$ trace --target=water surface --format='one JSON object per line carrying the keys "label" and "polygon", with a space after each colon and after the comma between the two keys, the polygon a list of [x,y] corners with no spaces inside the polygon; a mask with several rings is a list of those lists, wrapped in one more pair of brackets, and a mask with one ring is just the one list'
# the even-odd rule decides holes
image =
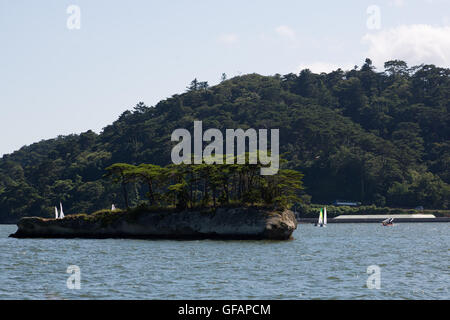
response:
{"label": "water surface", "polygon": [[[75,239],[63,240],[33,239],[15,239],[6,237],[17,229],[11,225],[0,225],[0,299],[449,299],[450,269],[449,261],[450,245],[450,225],[445,223],[407,223],[389,227],[383,227],[377,224],[331,224],[326,229],[302,224],[294,233],[294,240],[284,242],[262,241],[157,241],[116,239],[96,240]],[[68,265],[78,265],[81,270],[81,290],[69,290],[65,283],[69,276],[66,272]],[[381,289],[367,289],[367,268],[371,265],[378,265],[381,269]]]}

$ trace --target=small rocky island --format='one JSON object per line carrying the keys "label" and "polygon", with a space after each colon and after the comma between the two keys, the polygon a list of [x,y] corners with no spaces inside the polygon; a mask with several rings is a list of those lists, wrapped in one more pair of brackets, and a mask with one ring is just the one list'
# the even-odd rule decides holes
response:
{"label": "small rocky island", "polygon": [[63,219],[48,219],[36,217],[30,217],[22,218],[18,223],[18,230],[10,237],[21,238],[89,238],[93,239],[112,238],[170,239],[220,239],[241,240],[246,239],[265,240],[287,240],[291,238],[293,232],[297,227],[297,222],[294,213],[288,210],[278,211],[254,207],[240,207],[238,208],[219,208],[207,211],[191,211],[187,210],[179,212],[113,211],[106,210],[90,215],[83,214],[67,216]]}
{"label": "small rocky island", "polygon": [[[280,169],[276,175],[260,175],[263,165],[250,163],[240,165],[230,164],[208,164],[194,165],[188,164],[170,165],[163,167],[152,164],[133,165],[121,163],[114,164],[107,168],[105,177],[110,179],[122,189],[124,210],[117,210],[113,204],[110,210],[102,210],[89,214],[74,214],[63,216],[61,203],[61,215],[56,211],[55,219],[36,217],[26,217],[19,220],[17,232],[11,236],[17,238],[132,238],[155,239],[250,239],[285,240],[290,239],[297,226],[297,221],[293,212],[289,210],[293,203],[299,202],[298,194],[302,189],[302,174],[294,170]],[[127,187],[131,183],[147,197],[147,201],[131,209],[129,194]],[[247,152],[246,157],[251,157]]]}

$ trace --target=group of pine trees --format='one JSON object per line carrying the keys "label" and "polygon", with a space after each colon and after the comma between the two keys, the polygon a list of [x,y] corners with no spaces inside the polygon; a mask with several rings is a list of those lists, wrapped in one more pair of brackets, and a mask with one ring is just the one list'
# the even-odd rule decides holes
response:
{"label": "group of pine trees", "polygon": [[303,188],[302,183],[302,174],[294,170],[282,169],[275,175],[260,175],[261,164],[250,164],[247,160],[246,164],[186,164],[162,166],[151,164],[134,165],[122,163],[117,163],[105,168],[107,172],[105,176],[110,178],[121,187],[125,206],[130,207],[129,192],[128,188],[137,186],[146,188],[147,205],[151,207],[173,207],[181,210],[188,209],[223,206],[233,204],[265,205],[281,208],[289,207],[300,201],[299,196],[300,192]]}

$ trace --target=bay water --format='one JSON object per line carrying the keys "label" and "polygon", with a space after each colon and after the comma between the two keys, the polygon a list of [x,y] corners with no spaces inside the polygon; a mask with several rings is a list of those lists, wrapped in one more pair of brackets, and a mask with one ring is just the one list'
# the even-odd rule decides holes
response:
{"label": "bay water", "polygon": [[[320,228],[301,223],[290,241],[187,241],[110,239],[100,240],[76,239],[14,239],[7,236],[17,230],[15,225],[0,225],[0,299],[450,299],[450,225],[446,223],[400,223],[392,227],[383,227],[378,224],[329,224],[327,228]],[[78,266],[80,273],[80,289],[72,289],[66,282],[73,274],[67,272],[69,266]]]}

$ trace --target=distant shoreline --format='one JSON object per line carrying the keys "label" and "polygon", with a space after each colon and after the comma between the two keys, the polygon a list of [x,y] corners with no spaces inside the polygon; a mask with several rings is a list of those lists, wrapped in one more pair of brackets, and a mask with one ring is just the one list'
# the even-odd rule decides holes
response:
{"label": "distant shoreline", "polygon": [[[329,219],[335,218],[339,216],[353,216],[356,218],[367,218],[374,219],[374,216],[395,216],[394,219],[403,219],[402,214],[406,218],[412,215],[433,215],[436,217],[450,217],[450,210],[446,209],[426,209],[420,210],[409,208],[383,207],[379,207],[372,205],[364,205],[352,207],[348,206],[338,206],[322,204],[311,204],[307,205],[300,205],[295,208],[299,218],[304,219],[318,219],[320,209],[326,207]],[[413,218],[417,220],[418,216]]]}
{"label": "distant shoreline", "polygon": [[[396,218],[394,223],[441,223],[450,222],[450,217],[438,217],[434,218]],[[330,223],[381,223],[382,219],[368,218],[359,218],[355,216],[355,218],[341,219],[329,218],[327,222]],[[317,222],[317,218],[297,218],[298,223],[303,224],[309,224],[309,223],[313,224]]]}

